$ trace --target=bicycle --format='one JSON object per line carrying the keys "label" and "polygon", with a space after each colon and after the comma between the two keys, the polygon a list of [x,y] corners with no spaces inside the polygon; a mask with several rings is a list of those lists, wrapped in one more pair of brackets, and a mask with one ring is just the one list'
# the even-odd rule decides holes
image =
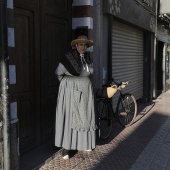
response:
{"label": "bicycle", "polygon": [[[121,82],[119,83],[112,79],[112,80],[107,82],[107,83],[102,85],[102,91],[100,88],[97,92],[96,95],[97,98],[101,98],[97,101],[96,105],[97,107],[97,111],[99,115],[99,137],[100,139],[104,139],[108,138],[111,132],[112,128],[112,124],[113,118],[117,119],[120,124],[124,127],[127,127],[133,124],[135,120],[137,113],[137,103],[135,98],[132,94],[128,93],[124,93],[123,95],[122,89],[126,87],[129,83],[129,81],[125,82]],[[116,108],[114,111],[112,104],[112,98],[115,92],[116,93],[119,92],[119,96],[117,102]],[[115,90],[111,96],[108,96],[107,92],[107,88],[112,88]]]}

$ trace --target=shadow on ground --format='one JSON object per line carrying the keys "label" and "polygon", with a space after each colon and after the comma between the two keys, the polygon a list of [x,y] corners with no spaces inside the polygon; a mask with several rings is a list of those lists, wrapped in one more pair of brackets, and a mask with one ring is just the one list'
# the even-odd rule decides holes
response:
{"label": "shadow on ground", "polygon": [[[121,126],[118,121],[114,120],[111,134],[108,139],[104,140],[99,139],[98,130],[97,131],[97,145],[101,145],[106,144],[110,142],[123,130],[124,130],[124,127]],[[137,116],[135,121],[134,124],[141,120],[155,105],[155,102],[144,102],[138,101],[138,107]]]}
{"label": "shadow on ground", "polygon": [[47,144],[42,145],[34,150],[33,150],[29,152],[24,154],[25,155],[20,156],[20,170],[31,170],[35,168],[36,167],[41,164],[49,158],[51,158],[55,156],[55,154],[60,148],[55,147],[54,145],[50,143],[45,143]]}
{"label": "shadow on ground", "polygon": [[[154,112],[141,124],[127,137],[121,139],[121,142],[119,139],[119,144],[108,152],[104,159],[103,159],[92,169],[97,170],[104,169],[106,170],[111,168],[112,169],[118,170],[118,169],[122,170],[126,170],[130,169],[130,168],[141,153],[153,137],[157,132],[161,126],[165,122],[168,117],[157,112]],[[122,130],[123,129],[119,126],[115,126],[116,128],[114,129],[110,138],[108,141],[98,141],[98,145],[103,144],[103,145],[109,142],[110,142],[111,145],[116,142],[116,138],[115,138]]]}

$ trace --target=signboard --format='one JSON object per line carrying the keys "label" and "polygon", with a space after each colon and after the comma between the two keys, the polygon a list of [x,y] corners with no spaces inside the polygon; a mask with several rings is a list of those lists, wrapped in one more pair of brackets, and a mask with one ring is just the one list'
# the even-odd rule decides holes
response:
{"label": "signboard", "polygon": [[[153,32],[155,31],[155,27],[156,19],[153,6],[150,5],[145,2],[142,7],[142,3],[141,1],[127,0],[129,1],[117,0],[105,0],[104,3],[104,13],[110,14],[118,18],[122,19],[140,27],[150,31]],[[155,2],[154,0],[152,1]]]}
{"label": "signboard", "polygon": [[160,14],[162,14],[167,13],[165,14],[170,14],[170,0],[160,0],[160,12],[159,10]]}

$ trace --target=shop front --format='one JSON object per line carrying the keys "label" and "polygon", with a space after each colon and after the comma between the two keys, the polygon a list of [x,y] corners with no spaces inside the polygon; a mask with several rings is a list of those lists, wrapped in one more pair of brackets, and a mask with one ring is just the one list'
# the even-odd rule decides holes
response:
{"label": "shop front", "polygon": [[160,94],[169,90],[170,90],[170,41],[170,37],[167,33],[167,30],[161,25],[158,24],[157,36],[156,61],[156,97],[160,95]]}
{"label": "shop front", "polygon": [[156,57],[157,65],[157,88],[157,96],[163,92],[165,92],[169,90],[170,88],[170,11],[168,7],[169,7],[170,3],[168,0],[162,1],[164,0],[160,0],[159,5],[159,13],[158,20],[156,37],[157,39],[157,53]]}
{"label": "shop front", "polygon": [[130,85],[124,90],[133,94],[137,100],[142,98],[149,101],[152,97],[152,88],[151,69],[151,65],[153,54],[154,48],[153,46],[154,42],[154,38],[155,24],[156,18],[154,14],[155,10],[155,0],[146,3],[142,3],[142,1],[105,1],[104,6],[104,15],[108,17],[109,26],[108,27],[108,37],[109,41],[108,45],[109,61],[109,73],[108,77],[113,78],[119,81],[130,81]]}

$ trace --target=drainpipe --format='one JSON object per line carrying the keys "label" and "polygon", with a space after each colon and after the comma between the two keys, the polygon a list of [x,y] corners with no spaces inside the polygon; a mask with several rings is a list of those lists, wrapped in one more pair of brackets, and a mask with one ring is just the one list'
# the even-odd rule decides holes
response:
{"label": "drainpipe", "polygon": [[154,57],[153,66],[154,64],[153,68],[154,66],[153,70],[154,68],[153,73],[153,78],[154,76],[153,81],[153,94],[152,94],[154,99],[155,98],[157,97],[157,89],[156,80],[157,82],[156,75],[156,52],[157,40],[157,36],[156,38],[157,34],[157,26],[158,12],[158,0],[156,0],[156,6],[155,4],[156,8],[155,12],[156,16],[155,28],[154,33]]}
{"label": "drainpipe", "polygon": [[7,44],[7,33],[6,14],[7,4],[7,0],[0,0],[0,87],[1,97],[0,95],[1,100],[1,104],[2,124],[3,142],[3,169],[6,170],[10,170],[10,122],[9,101],[8,82],[8,63]]}

